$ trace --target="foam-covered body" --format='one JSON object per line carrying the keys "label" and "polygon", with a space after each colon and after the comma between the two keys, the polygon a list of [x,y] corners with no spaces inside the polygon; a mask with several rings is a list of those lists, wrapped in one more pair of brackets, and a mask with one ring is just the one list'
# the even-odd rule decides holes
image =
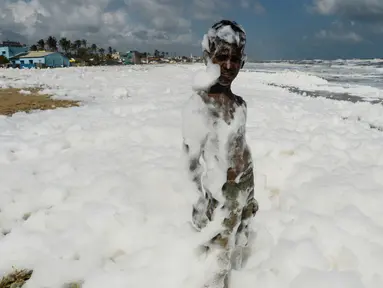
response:
{"label": "foam-covered body", "polygon": [[183,112],[183,134],[184,142],[188,144],[191,155],[199,155],[202,146],[204,153],[201,159],[201,164],[204,170],[203,184],[209,190],[216,199],[223,201],[222,194],[222,186],[226,181],[228,168],[232,166],[230,162],[230,141],[240,133],[244,133],[244,128],[246,116],[246,106],[237,106],[232,119],[228,124],[223,117],[216,117],[212,116],[212,107],[203,101],[201,94],[205,92],[195,92],[186,103]]}

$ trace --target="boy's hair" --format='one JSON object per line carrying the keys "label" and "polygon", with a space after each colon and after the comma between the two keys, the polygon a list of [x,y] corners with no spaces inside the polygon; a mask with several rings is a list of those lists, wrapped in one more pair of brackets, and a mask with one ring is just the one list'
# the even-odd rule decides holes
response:
{"label": "boy's hair", "polygon": [[210,58],[220,46],[225,45],[231,46],[234,45],[241,50],[242,55],[242,60],[241,67],[243,67],[246,57],[244,50],[246,42],[246,35],[245,31],[242,26],[234,21],[226,20],[221,20],[213,25],[209,30],[207,34],[205,34],[202,43],[202,45],[205,62],[206,63],[207,59],[205,58]]}

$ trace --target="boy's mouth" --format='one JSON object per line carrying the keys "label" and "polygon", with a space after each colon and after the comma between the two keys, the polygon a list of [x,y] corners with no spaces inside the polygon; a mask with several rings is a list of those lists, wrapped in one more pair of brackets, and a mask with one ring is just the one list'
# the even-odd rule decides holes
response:
{"label": "boy's mouth", "polygon": [[234,74],[235,73],[226,72],[222,72],[221,75],[222,78],[231,78],[229,79],[233,78]]}

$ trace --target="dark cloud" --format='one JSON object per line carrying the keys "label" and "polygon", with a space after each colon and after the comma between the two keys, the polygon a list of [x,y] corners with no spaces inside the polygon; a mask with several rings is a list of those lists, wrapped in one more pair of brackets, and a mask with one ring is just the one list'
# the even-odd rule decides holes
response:
{"label": "dark cloud", "polygon": [[320,14],[325,15],[337,15],[341,17],[356,21],[365,22],[383,22],[383,0],[313,0],[313,10]]}
{"label": "dark cloud", "polygon": [[22,40],[26,42],[33,43],[42,38],[46,38],[50,35],[57,37],[67,37],[73,39],[87,38],[88,42],[103,46],[113,45],[117,48],[132,45],[138,46],[142,44],[165,45],[181,44],[190,45],[195,43],[196,38],[192,32],[191,14],[186,8],[194,5],[194,2],[183,0],[68,0],[64,1],[38,0],[31,1],[27,0],[0,0],[0,26],[3,31],[0,36],[0,40],[8,38]]}

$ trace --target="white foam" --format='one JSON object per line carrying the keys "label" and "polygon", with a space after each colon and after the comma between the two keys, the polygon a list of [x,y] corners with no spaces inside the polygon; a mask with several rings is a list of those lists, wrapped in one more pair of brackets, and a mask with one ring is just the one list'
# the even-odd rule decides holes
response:
{"label": "white foam", "polygon": [[[195,248],[206,235],[195,232],[190,226],[192,206],[196,193],[194,186],[188,180],[186,168],[181,161],[181,108],[192,93],[191,84],[195,72],[205,68],[203,64],[189,65],[98,67],[29,70],[3,69],[2,85],[16,87],[43,86],[57,98],[82,100],[82,105],[74,108],[16,114],[12,117],[0,117],[0,274],[12,271],[12,267],[34,269],[34,273],[25,288],[58,287],[72,281],[84,281],[84,287],[104,288],[106,283],[119,287],[145,288],[150,287],[202,287],[210,260],[196,254]],[[264,73],[240,73],[233,85],[233,90],[247,101],[247,139],[255,161],[256,184],[255,195],[261,208],[252,222],[251,250],[243,270],[233,272],[232,287],[271,287],[275,288],[326,287],[370,288],[383,287],[383,212],[382,175],[383,171],[382,132],[371,128],[368,123],[382,124],[383,106],[304,97],[269,85],[271,79]],[[300,87],[315,85],[328,85],[321,79],[281,72]],[[278,84],[289,82],[280,75],[271,80]],[[114,95],[124,95],[127,90],[129,98],[116,99]],[[199,127],[191,120],[191,132]]]}
{"label": "white foam", "polygon": [[221,69],[219,65],[218,64],[214,64],[212,63],[210,58],[206,59],[207,63],[206,69],[202,69],[195,74],[192,85],[193,90],[206,90],[210,87],[217,83],[219,77],[220,77]]}
{"label": "white foam", "polygon": [[208,33],[203,36],[203,39],[201,43],[202,45],[203,50],[210,52],[209,43],[209,39],[219,38],[228,43],[233,44],[242,45],[240,36],[239,32],[234,31],[230,25],[226,25],[216,30],[212,28],[208,30]]}

